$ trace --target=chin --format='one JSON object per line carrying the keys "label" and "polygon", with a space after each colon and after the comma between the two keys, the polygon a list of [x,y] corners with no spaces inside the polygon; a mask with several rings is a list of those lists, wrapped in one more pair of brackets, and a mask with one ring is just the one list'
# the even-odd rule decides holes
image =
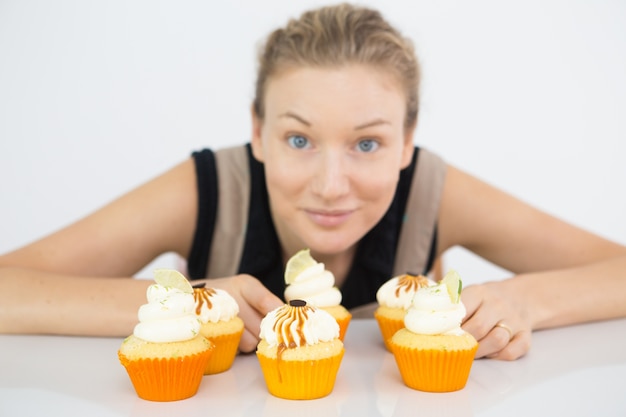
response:
{"label": "chin", "polygon": [[[332,255],[346,251],[356,244],[356,241],[346,240],[344,236],[333,239],[333,237],[326,234],[323,236],[318,236],[312,239],[307,239],[306,242],[307,246],[312,252],[324,255]],[[337,234],[336,232],[331,234]]]}

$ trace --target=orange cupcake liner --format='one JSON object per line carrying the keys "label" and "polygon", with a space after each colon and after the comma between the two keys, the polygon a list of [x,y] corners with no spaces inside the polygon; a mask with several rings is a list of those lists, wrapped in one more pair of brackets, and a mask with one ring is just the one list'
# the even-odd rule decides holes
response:
{"label": "orange cupcake liner", "polygon": [[465,350],[443,350],[406,348],[393,343],[390,343],[397,365],[404,383],[409,387],[417,390],[429,392],[446,392],[457,391],[465,387],[468,379],[478,345],[471,349]]}
{"label": "orange cupcake liner", "polygon": [[285,399],[300,400],[314,399],[327,396],[332,392],[345,349],[341,353],[331,357],[314,360],[294,361],[279,360],[275,358],[270,358],[257,352],[257,356],[261,367],[268,390],[274,396]]}
{"label": "orange cupcake liner", "polygon": [[214,347],[213,351],[208,361],[204,370],[204,375],[209,375],[221,373],[231,368],[232,365],[238,352],[239,343],[244,329],[242,328],[239,332],[217,336],[218,337],[207,337],[213,343]]}
{"label": "orange cupcake liner", "polygon": [[181,400],[195,395],[201,382],[206,364],[212,353],[212,348],[197,354],[174,358],[151,358],[130,360],[124,355],[118,352],[119,360],[126,370],[138,396],[146,400],[163,402]]}
{"label": "orange cupcake liner", "polygon": [[385,345],[388,351],[391,351],[391,347],[389,341],[397,331],[405,327],[404,320],[397,320],[386,317],[380,315],[375,312],[374,315],[378,323],[379,328]]}
{"label": "orange cupcake liner", "polygon": [[339,333],[339,339],[343,342],[349,325],[351,321],[352,316],[351,315],[341,319],[336,319],[337,323],[338,323],[340,332]]}

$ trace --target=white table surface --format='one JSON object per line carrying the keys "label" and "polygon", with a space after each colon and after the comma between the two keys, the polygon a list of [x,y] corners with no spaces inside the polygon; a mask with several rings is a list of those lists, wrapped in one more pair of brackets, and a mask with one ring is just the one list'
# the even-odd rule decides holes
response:
{"label": "white table surface", "polygon": [[230,371],[204,378],[197,394],[190,399],[166,403],[150,402],[138,398],[116,354],[122,338],[0,335],[0,416],[44,416],[61,414],[71,416],[254,416],[324,417],[349,416],[626,416],[626,319],[534,332],[532,351],[522,359],[512,362],[489,360],[475,360],[466,388],[453,393],[425,393],[412,390],[403,385],[393,357],[383,347],[376,322],[372,320],[353,320],[348,330],[345,342],[346,351],[333,392],[328,396],[319,400],[295,401],[278,399],[268,393],[255,355],[239,355]]}

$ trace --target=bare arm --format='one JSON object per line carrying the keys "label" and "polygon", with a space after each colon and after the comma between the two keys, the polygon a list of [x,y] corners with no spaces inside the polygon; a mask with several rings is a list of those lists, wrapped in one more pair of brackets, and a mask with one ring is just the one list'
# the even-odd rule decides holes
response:
{"label": "bare arm", "polygon": [[0,333],[57,334],[95,336],[126,336],[132,333],[133,328],[137,321],[137,307],[145,302],[145,293],[150,281],[125,278],[111,278],[72,276],[20,268],[5,267],[0,270]]}
{"label": "bare arm", "polygon": [[[188,160],[163,175],[131,192],[91,215],[64,229],[29,245],[0,257],[0,333],[37,333],[104,336],[125,336],[131,333],[137,321],[137,308],[146,301],[146,290],[151,281],[129,278],[159,255],[166,252],[175,252],[186,258],[190,250],[197,217],[197,194],[193,161]],[[210,286],[227,290],[238,302],[246,330],[240,344],[240,349],[248,353],[257,345],[260,320],[270,310],[282,304],[281,300],[264,287],[257,279],[247,274],[207,281]]]}
{"label": "bare arm", "polygon": [[136,321],[137,307],[145,301],[145,290],[149,283],[129,278],[161,253],[172,251],[187,256],[196,220],[196,189],[193,161],[188,160],[166,173],[125,195],[85,218],[49,236],[0,257],[0,332],[108,335],[128,335]]}
{"label": "bare arm", "polygon": [[[478,338],[481,344],[477,355],[513,359],[526,353],[530,345],[531,331],[543,328],[626,316],[626,248],[620,245],[575,227],[538,210],[450,166],[446,180],[440,213],[440,253],[453,246],[459,245],[519,275],[511,279],[467,287],[462,295],[468,311],[464,327]],[[509,334],[500,327],[493,327],[501,321],[512,329],[514,338],[509,342]]]}
{"label": "bare arm", "polygon": [[[10,295],[11,299],[22,302],[10,302],[9,297],[4,297],[0,303],[0,333],[58,334],[92,336],[118,336],[123,337],[131,334],[137,322],[137,308],[146,301],[146,289],[153,281],[122,278],[104,278],[71,276],[48,273],[19,268],[2,267],[2,294]],[[264,287],[256,278],[248,275],[238,275],[233,277],[205,280],[209,286],[226,290],[234,297],[240,307],[239,316],[244,320],[245,330],[240,343],[240,351],[251,352],[256,348],[261,320],[269,311],[283,304],[281,300]]]}

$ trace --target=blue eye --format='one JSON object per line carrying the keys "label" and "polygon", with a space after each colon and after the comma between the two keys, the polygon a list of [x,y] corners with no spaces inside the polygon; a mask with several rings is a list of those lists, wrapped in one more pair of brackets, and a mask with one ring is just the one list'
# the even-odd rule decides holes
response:
{"label": "blue eye", "polygon": [[367,153],[375,151],[378,148],[379,144],[375,140],[371,139],[366,139],[358,142],[357,146],[359,151]]}
{"label": "blue eye", "polygon": [[296,149],[304,149],[309,148],[310,144],[308,139],[302,136],[298,135],[293,135],[288,137],[288,142],[290,146]]}

